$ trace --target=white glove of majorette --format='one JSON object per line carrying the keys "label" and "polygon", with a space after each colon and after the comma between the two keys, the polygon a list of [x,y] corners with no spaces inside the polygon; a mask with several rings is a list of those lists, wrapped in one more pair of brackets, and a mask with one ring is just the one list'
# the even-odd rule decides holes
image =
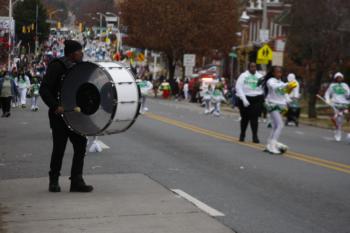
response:
{"label": "white glove of majorette", "polygon": [[248,100],[244,99],[243,98],[243,103],[244,107],[248,107],[250,104]]}

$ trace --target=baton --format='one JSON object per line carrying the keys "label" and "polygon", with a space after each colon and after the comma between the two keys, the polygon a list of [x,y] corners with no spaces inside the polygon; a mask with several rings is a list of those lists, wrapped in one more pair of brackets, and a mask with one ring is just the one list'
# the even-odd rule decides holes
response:
{"label": "baton", "polygon": [[318,94],[315,96],[317,97],[329,106],[333,109],[336,114],[338,114],[339,111],[334,107],[335,106],[331,104],[326,101],[325,98],[324,98]]}

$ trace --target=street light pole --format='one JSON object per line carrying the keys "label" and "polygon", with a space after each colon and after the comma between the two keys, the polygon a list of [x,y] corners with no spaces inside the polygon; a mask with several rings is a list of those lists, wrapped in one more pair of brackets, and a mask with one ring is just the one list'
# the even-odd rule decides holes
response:
{"label": "street light pole", "polygon": [[106,12],[106,14],[112,15],[116,17],[117,19],[117,51],[119,54],[120,48],[122,45],[122,38],[119,26],[120,26],[120,19],[118,15],[111,12]]}
{"label": "street light pole", "polygon": [[19,1],[23,2],[25,0],[17,0],[14,2],[11,1],[13,0],[9,0],[9,8],[8,6],[9,12],[9,23],[8,40],[9,47],[8,54],[8,70],[12,69],[11,68],[11,57],[12,49],[11,51],[12,42],[12,38],[11,31],[13,23],[14,23],[12,17],[13,19],[13,8],[15,4]]}
{"label": "street light pole", "polygon": [[11,34],[12,18],[12,0],[9,0],[9,23],[8,40],[8,46],[9,44],[8,53],[8,69],[10,72],[11,66]]}
{"label": "street light pole", "polygon": [[37,52],[38,48],[38,43],[39,45],[38,38],[38,15],[39,13],[38,4],[36,4],[36,26],[35,30],[36,28],[35,37],[35,55],[36,57],[38,50]]}
{"label": "street light pole", "polygon": [[102,12],[97,12],[97,13],[100,17],[100,36],[99,39],[101,43],[102,41],[102,21],[104,14],[100,13]]}

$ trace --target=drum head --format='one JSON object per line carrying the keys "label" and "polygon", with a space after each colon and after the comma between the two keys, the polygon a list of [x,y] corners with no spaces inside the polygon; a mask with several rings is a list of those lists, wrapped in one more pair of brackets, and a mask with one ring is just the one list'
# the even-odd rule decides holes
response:
{"label": "drum head", "polygon": [[[64,119],[69,127],[79,134],[88,136],[99,135],[110,125],[116,111],[117,105],[117,91],[108,72],[107,72],[96,64],[88,62],[82,62],[73,67],[68,73],[63,82],[61,93],[61,103],[65,110]],[[81,111],[79,112],[74,112],[74,107],[79,107]]]}

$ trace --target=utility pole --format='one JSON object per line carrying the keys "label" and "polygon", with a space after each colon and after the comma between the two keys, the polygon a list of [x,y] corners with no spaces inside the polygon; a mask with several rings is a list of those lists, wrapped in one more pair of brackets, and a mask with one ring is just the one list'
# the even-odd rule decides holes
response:
{"label": "utility pole", "polygon": [[268,22],[267,15],[267,0],[263,0],[263,18],[262,25],[262,29],[266,30],[268,29],[268,25],[266,24],[268,24],[267,20]]}
{"label": "utility pole", "polygon": [[102,13],[99,13],[100,17],[100,31],[99,29],[100,33],[99,41],[102,42],[102,21],[103,17]]}
{"label": "utility pole", "polygon": [[9,0],[9,22],[8,41],[9,46],[8,51],[8,68],[9,72],[11,68],[11,50],[12,42],[11,44],[12,38],[11,34],[12,18],[12,0]]}
{"label": "utility pole", "polygon": [[35,56],[37,55],[38,51],[38,47],[39,43],[38,40],[38,13],[39,15],[38,2],[36,5],[36,24],[35,39]]}

